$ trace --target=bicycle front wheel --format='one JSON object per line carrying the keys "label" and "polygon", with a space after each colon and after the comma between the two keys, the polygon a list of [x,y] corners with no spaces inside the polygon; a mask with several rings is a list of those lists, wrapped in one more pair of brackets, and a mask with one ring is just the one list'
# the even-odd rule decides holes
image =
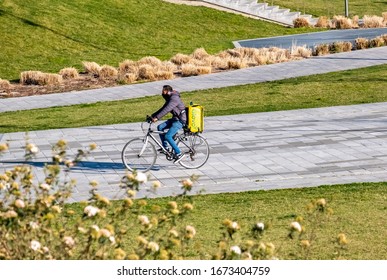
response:
{"label": "bicycle front wheel", "polygon": [[124,147],[121,154],[122,161],[126,168],[131,171],[137,170],[138,171],[145,172],[151,169],[155,163],[157,157],[156,150],[153,143],[149,142],[146,143],[144,139],[140,138],[135,138],[127,143]]}
{"label": "bicycle front wheel", "polygon": [[209,146],[205,138],[198,134],[191,134],[187,135],[183,135],[179,136],[176,142],[179,147],[184,155],[184,158],[180,161],[180,165],[188,169],[192,169],[199,168],[204,165],[207,161],[209,157],[210,152],[209,150]]}

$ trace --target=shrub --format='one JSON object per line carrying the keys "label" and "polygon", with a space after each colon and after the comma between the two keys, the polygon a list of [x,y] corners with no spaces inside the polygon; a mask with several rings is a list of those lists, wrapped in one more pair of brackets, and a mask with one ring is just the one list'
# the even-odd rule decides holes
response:
{"label": "shrub", "polygon": [[72,79],[80,77],[77,69],[73,67],[68,67],[70,68],[65,68],[60,70],[59,74],[61,75],[63,79]]}
{"label": "shrub", "polygon": [[126,73],[138,73],[138,63],[134,61],[130,60],[124,60],[123,62],[119,63],[119,72],[123,74]]}
{"label": "shrub", "polygon": [[200,60],[202,60],[208,57],[209,56],[210,56],[206,51],[204,48],[199,48],[197,49],[193,52],[191,56],[195,59]]}
{"label": "shrub", "polygon": [[351,29],[353,26],[352,20],[343,16],[334,16],[333,21],[333,26],[338,29]]}
{"label": "shrub", "polygon": [[325,28],[329,27],[329,21],[327,17],[325,16],[320,16],[318,19],[316,25],[315,23],[315,27],[321,28]]}
{"label": "shrub", "polygon": [[199,66],[198,65],[197,70],[198,75],[209,74],[212,72],[212,67],[208,66]]}
{"label": "shrub", "polygon": [[382,14],[383,22],[386,26],[387,24],[387,12],[383,12]]}
{"label": "shrub", "polygon": [[21,84],[30,85],[38,85],[42,75],[43,75],[43,72],[39,71],[25,71],[20,74],[20,82]]}
{"label": "shrub", "polygon": [[63,81],[63,80],[62,76],[58,74],[44,73],[39,77],[42,78],[38,81],[39,85],[57,85],[62,83]]}
{"label": "shrub", "polygon": [[365,15],[363,18],[363,26],[366,28],[372,28],[385,27],[385,25],[383,17],[373,16]]}
{"label": "shrub", "polygon": [[82,62],[84,69],[85,73],[93,75],[97,77],[99,76],[101,68],[101,66],[95,62],[91,62],[85,61],[83,62]]}
{"label": "shrub", "polygon": [[365,38],[357,38],[355,41],[355,45],[356,49],[364,49],[369,48],[369,40]]}
{"label": "shrub", "polygon": [[59,84],[63,82],[62,76],[58,74],[44,73],[40,71],[25,71],[21,73],[21,76],[20,83],[28,85],[55,85]]}
{"label": "shrub", "polygon": [[310,25],[309,19],[305,17],[299,17],[295,19],[294,18],[293,23],[294,27],[296,28],[309,27]]}
{"label": "shrub", "polygon": [[139,70],[138,75],[140,79],[148,80],[153,81],[155,80],[155,68],[152,66],[148,64],[143,64],[139,66]]}
{"label": "shrub", "polygon": [[189,59],[190,61],[190,56],[188,55],[178,53],[178,54],[175,55],[169,60],[173,63],[177,65],[182,65],[188,63]]}
{"label": "shrub", "polygon": [[294,58],[307,58],[311,56],[312,54],[312,50],[304,46],[294,46],[296,47],[292,47],[291,52],[291,56]]}
{"label": "shrub", "polygon": [[233,57],[228,60],[228,67],[231,69],[239,69],[246,68],[248,65],[247,61],[239,57]]}
{"label": "shrub", "polygon": [[228,64],[227,60],[218,56],[214,56],[212,60],[211,61],[211,66],[215,68],[216,69],[224,70],[228,69]]}
{"label": "shrub", "polygon": [[11,85],[9,81],[7,80],[1,79],[0,77],[0,90],[3,90],[8,91],[10,89]]}
{"label": "shrub", "polygon": [[380,47],[385,45],[385,41],[383,37],[381,36],[379,36],[375,38],[370,40],[369,43],[369,47],[373,48],[374,47]]}
{"label": "shrub", "polygon": [[317,46],[316,46],[314,50],[314,55],[319,56],[321,56],[326,55],[330,53],[329,46],[329,44],[321,44]]}
{"label": "shrub", "polygon": [[144,57],[139,60],[138,61],[138,65],[140,66],[144,64],[150,65],[150,66],[154,67],[158,67],[162,64],[161,60],[153,56],[148,56]]}
{"label": "shrub", "polygon": [[348,42],[335,42],[329,45],[330,52],[334,53],[347,52],[352,50],[352,43]]}
{"label": "shrub", "polygon": [[171,71],[160,70],[156,70],[154,74],[156,80],[169,80],[174,78],[174,73]]}
{"label": "shrub", "polygon": [[198,73],[197,66],[193,64],[188,63],[181,65],[181,72],[183,77],[191,76],[195,76],[199,74]]}
{"label": "shrub", "polygon": [[99,74],[99,78],[104,79],[116,79],[118,74],[118,70],[115,68],[111,66],[107,65],[103,65],[100,70]]}
{"label": "shrub", "polygon": [[118,79],[118,80],[120,83],[129,84],[134,83],[138,78],[138,76],[136,74],[132,73],[125,73],[123,74],[119,74]]}

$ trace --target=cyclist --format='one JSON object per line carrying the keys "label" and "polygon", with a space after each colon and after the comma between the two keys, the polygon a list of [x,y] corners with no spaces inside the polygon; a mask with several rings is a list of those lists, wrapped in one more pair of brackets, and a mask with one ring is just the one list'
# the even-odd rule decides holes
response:
{"label": "cyclist", "polygon": [[[153,122],[156,122],[168,113],[172,113],[172,118],[171,118],[157,126],[158,131],[163,131],[168,129],[167,134],[160,134],[161,141],[164,148],[168,150],[168,144],[173,150],[175,154],[175,158],[174,162],[178,163],[184,156],[179,148],[174,141],[173,137],[186,123],[187,119],[186,115],[185,106],[183,102],[180,97],[180,93],[172,88],[170,85],[164,85],[162,89],[162,96],[165,100],[164,104],[158,111],[154,112],[151,116]],[[157,151],[163,152],[161,148]]]}

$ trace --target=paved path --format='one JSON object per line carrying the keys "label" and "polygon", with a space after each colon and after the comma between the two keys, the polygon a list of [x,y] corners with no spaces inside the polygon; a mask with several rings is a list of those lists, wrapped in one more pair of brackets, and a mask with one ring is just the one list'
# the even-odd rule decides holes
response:
{"label": "paved path", "polygon": [[163,84],[167,83],[182,92],[212,88],[216,88],[278,80],[289,78],[360,68],[383,64],[387,63],[387,47],[380,47],[371,49],[355,51],[305,59],[297,61],[267,65],[225,72],[191,77],[182,78],[166,81],[161,81],[115,87],[64,93],[25,97],[4,99],[0,99],[0,112],[24,110],[57,106],[63,106],[88,103],[94,103],[100,101],[110,101],[141,97],[159,94]]}
{"label": "paved path", "polygon": [[233,42],[236,47],[246,47],[261,48],[274,46],[286,49],[290,49],[294,46],[304,46],[313,49],[318,45],[325,44],[329,44],[335,42],[350,42],[354,45],[357,38],[373,39],[382,35],[387,34],[387,28],[370,28],[368,29],[356,29],[334,30],[310,33],[274,37],[243,40]]}
{"label": "paved path", "polygon": [[[266,190],[282,188],[319,186],[318,185],[374,181],[387,181],[387,103],[274,112],[206,118],[206,128],[205,135],[211,147],[211,155],[206,165],[197,170],[187,170],[160,157],[157,161],[160,169],[149,173],[151,181],[158,180],[163,184],[157,195],[164,196],[179,192],[181,180],[195,174],[200,176],[199,184],[196,190],[203,189],[206,193],[235,192],[251,190]],[[77,201],[88,198],[88,184],[90,180],[100,181],[100,191],[109,198],[120,198],[118,185],[121,177],[126,174],[120,159],[120,152],[127,139],[142,135],[139,123],[30,132],[29,138],[42,149],[37,158],[30,162],[34,167],[36,178],[40,181],[44,179],[43,166],[51,160],[51,146],[59,139],[66,139],[73,154],[79,148],[86,147],[95,141],[99,148],[86,160],[72,170],[71,177],[77,180],[78,184],[73,199]],[[23,162],[24,133],[11,133],[3,135],[1,142],[10,140],[11,150],[0,159],[0,166],[6,169]],[[144,190],[139,196],[148,195]]]}
{"label": "paved path", "polygon": [[[157,194],[164,196],[179,192],[181,180],[195,174],[200,176],[198,190],[203,188],[206,193],[233,192],[252,190],[314,186],[330,184],[387,180],[387,103],[372,104],[240,115],[206,118],[206,129],[205,134],[211,147],[211,155],[207,164],[199,170],[187,170],[162,158],[158,158],[159,170],[149,172],[150,179],[160,181],[162,186]],[[51,146],[59,139],[67,140],[72,154],[91,143],[96,143],[98,148],[90,157],[72,170],[71,175],[78,182],[73,198],[74,202],[88,198],[88,181],[94,180],[100,181],[100,191],[109,198],[119,198],[121,194],[118,187],[120,179],[126,172],[120,160],[120,153],[123,146],[128,139],[142,135],[139,123],[102,126],[29,132],[30,141],[38,145],[41,150],[36,159],[29,163],[34,167],[36,180],[44,181],[43,165],[51,161]],[[182,92],[192,90],[260,82],[299,76],[358,68],[387,63],[387,47],[313,58],[305,60],[216,74],[167,81]],[[161,86],[165,81],[90,91],[85,92],[1,100],[3,111],[26,109],[33,107],[70,104],[73,100],[78,103],[93,102],[117,98],[121,99],[155,94],[159,94]],[[11,148],[0,160],[0,168],[4,170],[24,163],[22,147],[25,143],[25,133],[0,134],[0,142],[9,141]],[[145,189],[139,196],[147,195]]]}

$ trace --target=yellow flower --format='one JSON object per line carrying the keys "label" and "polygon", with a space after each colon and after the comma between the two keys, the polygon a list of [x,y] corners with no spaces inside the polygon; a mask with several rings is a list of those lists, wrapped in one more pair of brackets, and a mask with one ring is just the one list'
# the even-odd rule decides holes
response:
{"label": "yellow flower", "polygon": [[153,184],[153,188],[156,189],[160,188],[161,184],[159,181],[154,181]]}
{"label": "yellow flower", "polygon": [[58,140],[58,141],[56,145],[61,148],[65,148],[67,145],[67,141],[63,139],[62,139]]}
{"label": "yellow flower", "polygon": [[177,209],[177,207],[178,207],[176,202],[174,201],[170,201],[168,204],[171,209]]}
{"label": "yellow flower", "polygon": [[317,206],[324,207],[326,206],[326,200],[323,198],[319,199],[316,201]]}
{"label": "yellow flower", "polygon": [[50,208],[54,211],[53,212],[57,213],[61,213],[61,208],[59,206],[55,205]]}
{"label": "yellow flower", "polygon": [[344,233],[340,233],[337,237],[337,240],[340,245],[346,245],[348,242],[345,234]]}
{"label": "yellow flower", "polygon": [[15,201],[15,206],[18,208],[24,208],[25,206],[25,204],[23,200],[19,199],[18,199],[16,200]]}
{"label": "yellow flower", "polygon": [[163,249],[161,250],[160,251],[160,259],[163,260],[168,260],[169,258],[168,251],[167,251]]}
{"label": "yellow flower", "polygon": [[148,242],[144,237],[141,236],[139,236],[135,239],[137,240],[139,244],[145,245],[149,243]]}
{"label": "yellow flower", "polygon": [[99,183],[97,182],[99,181],[93,180],[89,182],[89,185],[94,188],[98,186]]}
{"label": "yellow flower", "polygon": [[183,208],[189,211],[193,210],[194,207],[193,206],[191,203],[185,203],[183,206]]}
{"label": "yellow flower", "polygon": [[301,240],[300,245],[304,248],[306,248],[310,247],[310,243],[309,240]]}
{"label": "yellow flower", "polygon": [[114,254],[114,258],[117,260],[124,260],[126,256],[126,252],[122,249],[121,248],[117,248],[116,250],[115,248]]}
{"label": "yellow flower", "polygon": [[136,191],[132,190],[128,190],[127,193],[129,197],[135,197],[136,193]]}
{"label": "yellow flower", "polygon": [[97,144],[95,143],[91,143],[89,146],[90,150],[95,150],[97,148]]}
{"label": "yellow flower", "polygon": [[138,255],[136,254],[130,254],[128,257],[129,260],[139,260],[140,259]]}
{"label": "yellow flower", "polygon": [[176,238],[180,235],[179,234],[175,229],[171,229],[169,232],[170,235]]}
{"label": "yellow flower", "polygon": [[192,183],[191,179],[186,179],[182,181],[183,188],[187,190],[191,190],[193,185],[193,181]]}
{"label": "yellow flower", "polygon": [[1,143],[0,146],[0,152],[3,152],[8,150],[9,146],[8,144]]}
{"label": "yellow flower", "polygon": [[19,215],[13,210],[9,210],[4,214],[4,218],[8,219],[13,218],[15,218]]}
{"label": "yellow flower", "polygon": [[133,204],[133,200],[129,198],[125,198],[125,206],[127,207],[131,207]]}

